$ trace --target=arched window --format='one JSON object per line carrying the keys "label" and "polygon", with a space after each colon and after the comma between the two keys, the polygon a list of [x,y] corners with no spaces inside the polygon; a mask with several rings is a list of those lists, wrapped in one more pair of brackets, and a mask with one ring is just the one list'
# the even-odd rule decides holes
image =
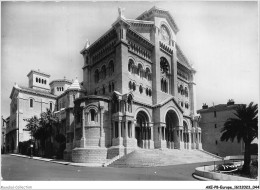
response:
{"label": "arched window", "polygon": [[98,83],[99,79],[99,72],[97,68],[94,75],[95,81],[95,83]]}
{"label": "arched window", "polygon": [[88,112],[90,112],[90,121],[95,122],[97,122],[97,114],[95,110],[93,109],[92,109]]}
{"label": "arched window", "polygon": [[145,74],[145,78],[148,80],[151,80],[151,73],[149,68],[146,68]]}
{"label": "arched window", "polygon": [[38,78],[36,76],[36,82],[38,82]]}
{"label": "arched window", "polygon": [[133,89],[135,92],[136,88],[136,84],[133,82],[132,86],[133,84]]}
{"label": "arched window", "polygon": [[102,77],[102,79],[105,79],[106,77],[106,66],[104,64],[101,69]]}
{"label": "arched window", "polygon": [[133,82],[129,81],[129,89],[132,89],[132,83]]}
{"label": "arched window", "polygon": [[180,84],[180,92],[182,96],[183,94],[183,90],[184,92],[183,88],[182,84],[181,86]]}
{"label": "arched window", "polygon": [[30,101],[30,108],[33,108],[33,99],[28,100]]}
{"label": "arched window", "polygon": [[137,73],[140,77],[144,77],[142,76],[143,68],[141,64],[138,64]]}
{"label": "arched window", "polygon": [[169,45],[170,43],[170,35],[168,30],[166,26],[164,25],[162,25],[160,29],[161,35],[161,41],[162,41],[167,44]]}
{"label": "arched window", "polygon": [[133,73],[133,71],[134,63],[132,59],[130,59],[128,65],[128,71],[132,73]]}
{"label": "arched window", "polygon": [[103,89],[102,90],[104,95],[105,93],[105,86],[103,84]]}
{"label": "arched window", "polygon": [[166,80],[164,80],[164,92],[168,93],[168,84]]}
{"label": "arched window", "polygon": [[166,58],[165,57],[161,57],[160,60],[160,68],[162,73],[165,74],[163,73],[168,74],[169,72],[169,64]]}
{"label": "arched window", "polygon": [[109,92],[111,92],[111,84],[109,82]]}
{"label": "arched window", "polygon": [[46,84],[46,80],[44,80],[44,84]]}
{"label": "arched window", "polygon": [[112,81],[112,91],[114,91],[114,83]]}
{"label": "arched window", "polygon": [[114,71],[114,62],[111,60],[109,63],[109,70],[110,76]]}
{"label": "arched window", "polygon": [[146,89],[146,95],[148,96],[149,95],[149,91],[147,87]]}
{"label": "arched window", "polygon": [[140,84],[139,89],[139,91],[142,95],[143,91],[143,88]]}
{"label": "arched window", "polygon": [[128,110],[127,111],[131,113],[132,111],[132,102],[133,98],[132,95],[129,95],[127,101],[128,106]]}
{"label": "arched window", "polygon": [[161,79],[161,91],[165,92],[164,91],[164,81],[165,80]]}
{"label": "arched window", "polygon": [[50,111],[52,111],[53,105],[52,101],[51,103],[50,101]]}
{"label": "arched window", "polygon": [[185,93],[185,97],[188,97],[188,90],[186,86],[184,92]]}
{"label": "arched window", "polygon": [[152,92],[150,88],[149,90],[149,96],[153,95],[152,94]]}

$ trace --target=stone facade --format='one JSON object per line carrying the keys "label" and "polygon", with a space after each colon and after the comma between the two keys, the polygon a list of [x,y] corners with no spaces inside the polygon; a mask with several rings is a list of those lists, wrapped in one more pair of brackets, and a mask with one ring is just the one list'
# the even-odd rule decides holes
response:
{"label": "stone facade", "polygon": [[201,130],[198,124],[195,109],[195,84],[194,79],[195,71],[191,66],[176,42],[176,35],[179,29],[168,11],[154,7],[135,19],[127,19],[122,15],[122,11],[119,9],[120,14],[117,20],[112,24],[112,28],[91,45],[88,41],[81,53],[84,57],[83,76],[83,86],[87,91],[86,96],[76,99],[74,108],[75,120],[75,131],[71,159],[75,162],[103,163],[107,159],[127,154],[138,148],[149,149],[201,149]]}
{"label": "stone facade", "polygon": [[244,144],[242,140],[239,144],[235,138],[234,142],[228,141],[221,141],[220,138],[222,134],[221,131],[227,119],[236,117],[234,115],[236,107],[239,105],[234,103],[233,101],[230,101],[226,104],[221,104],[210,107],[206,105],[203,106],[203,109],[197,111],[200,115],[200,119],[199,124],[201,128],[202,132],[202,146],[203,150],[205,150],[214,154],[224,157],[224,156],[239,155],[243,155],[244,149]]}
{"label": "stone facade", "polygon": [[[138,148],[149,149],[201,149],[201,131],[198,125],[195,109],[196,105],[194,71],[178,45],[176,35],[179,30],[171,14],[167,11],[154,7],[134,19],[126,19],[119,8],[119,16],[108,31],[92,44],[87,42],[81,53],[84,59],[83,72],[83,81],[80,85],[76,79],[73,84],[65,79],[52,81],[48,86],[44,85],[48,80],[49,75],[37,72],[30,72],[29,85],[33,91],[38,90],[45,91],[45,94],[23,94],[19,86],[14,87],[11,97],[12,101],[11,105],[21,104],[21,96],[27,103],[22,104],[28,106],[29,98],[34,98],[36,103],[41,103],[33,113],[40,113],[40,108],[43,109],[42,104],[46,107],[50,106],[49,102],[53,99],[55,106],[55,113],[59,115],[66,137],[66,148],[64,152],[64,158],[76,162],[95,163],[100,164],[110,159],[122,156]],[[20,127],[23,119],[18,113],[17,105],[10,116],[10,120],[14,121],[19,118]],[[26,108],[20,105],[20,113],[27,113],[26,117],[31,117],[30,108]],[[44,84],[38,85],[30,84],[40,76]],[[13,131],[18,128],[18,124],[14,123]]]}

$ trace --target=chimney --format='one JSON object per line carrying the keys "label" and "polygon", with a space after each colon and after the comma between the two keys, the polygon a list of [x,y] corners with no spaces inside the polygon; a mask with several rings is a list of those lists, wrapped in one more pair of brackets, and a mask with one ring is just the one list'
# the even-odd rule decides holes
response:
{"label": "chimney", "polygon": [[205,103],[203,103],[202,109],[207,109],[208,107],[209,106]]}
{"label": "chimney", "polygon": [[233,99],[229,99],[227,103],[227,106],[234,105],[234,103],[235,103]]}

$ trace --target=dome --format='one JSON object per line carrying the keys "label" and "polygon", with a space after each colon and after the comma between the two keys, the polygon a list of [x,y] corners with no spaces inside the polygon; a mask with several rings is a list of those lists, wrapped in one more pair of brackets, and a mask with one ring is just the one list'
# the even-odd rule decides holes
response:
{"label": "dome", "polygon": [[68,90],[80,90],[81,89],[78,79],[77,81],[77,77],[72,84],[68,87]]}

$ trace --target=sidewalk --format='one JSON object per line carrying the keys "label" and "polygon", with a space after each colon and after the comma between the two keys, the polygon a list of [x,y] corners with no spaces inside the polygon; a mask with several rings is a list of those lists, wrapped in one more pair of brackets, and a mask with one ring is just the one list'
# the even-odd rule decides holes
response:
{"label": "sidewalk", "polygon": [[12,156],[21,157],[31,159],[38,160],[42,161],[55,163],[59,164],[68,165],[80,167],[103,167],[103,164],[89,163],[78,163],[70,162],[62,160],[51,159],[47,158],[37,157],[33,156],[33,157],[28,156],[19,154],[9,154]]}

